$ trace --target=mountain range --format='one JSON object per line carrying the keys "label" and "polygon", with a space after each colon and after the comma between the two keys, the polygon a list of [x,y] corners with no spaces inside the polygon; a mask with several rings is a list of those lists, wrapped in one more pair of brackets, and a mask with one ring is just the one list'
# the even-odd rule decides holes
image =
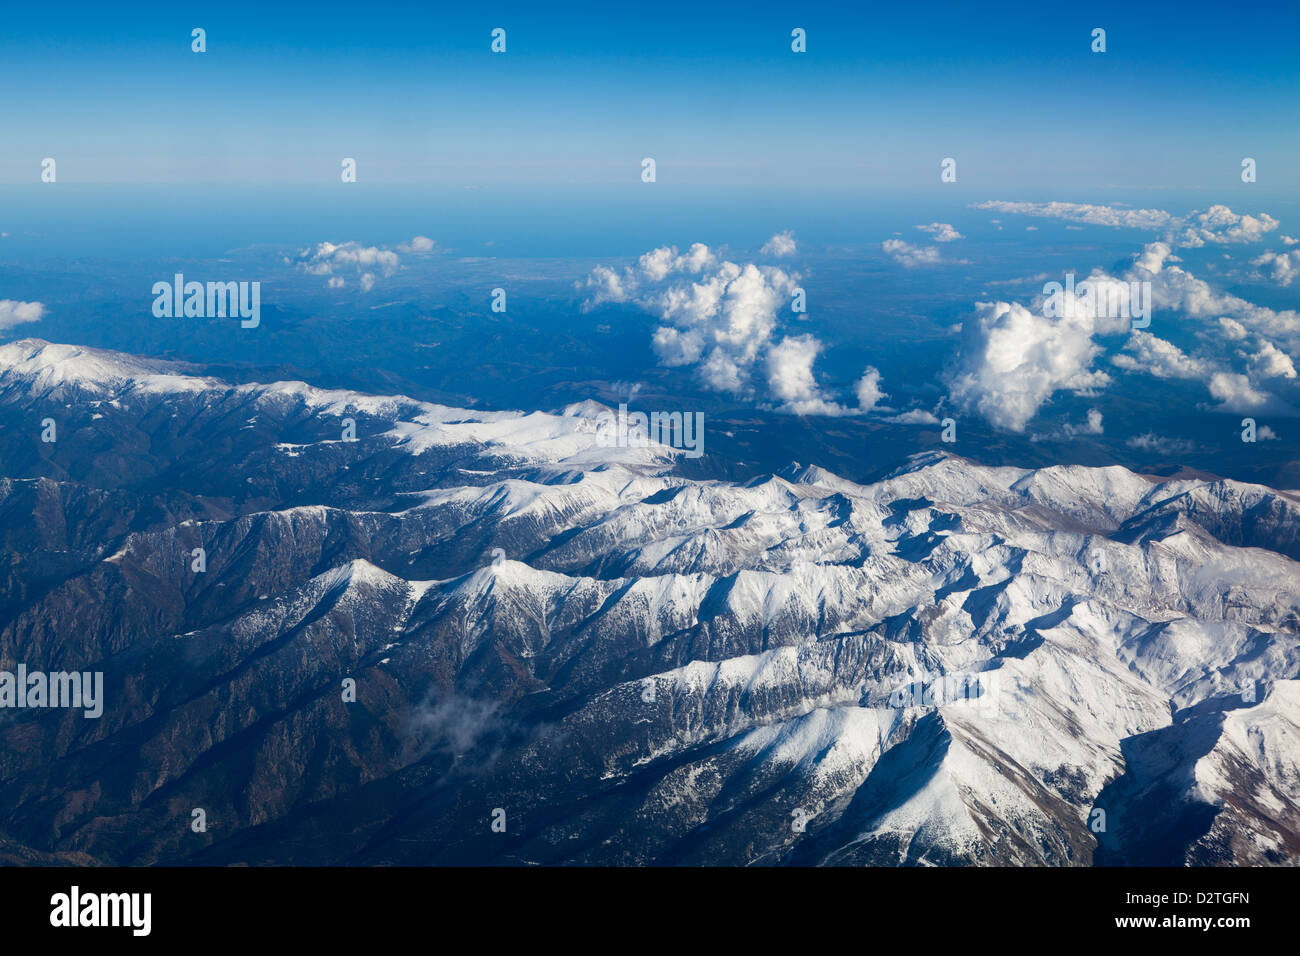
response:
{"label": "mountain range", "polygon": [[1300,860],[1300,493],[1209,476],[1168,479],[1112,468],[980,465],[976,448],[912,455],[875,484],[858,484],[806,463],[744,482],[703,476],[669,446],[612,447],[597,433],[605,406],[585,401],[554,413],[471,410],[291,382],[234,385],[188,365],[24,338],[0,347],[0,667],[104,672],[104,713],[0,709],[0,861],[105,864],[473,864],[998,865],[1293,864]]}

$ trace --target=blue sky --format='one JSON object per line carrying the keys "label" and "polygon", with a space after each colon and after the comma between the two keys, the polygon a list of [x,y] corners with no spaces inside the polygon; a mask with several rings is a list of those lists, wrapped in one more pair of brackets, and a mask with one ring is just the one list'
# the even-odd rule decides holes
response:
{"label": "blue sky", "polygon": [[[1044,5],[923,4],[897,10],[818,4],[513,5],[341,4],[309,7],[242,4],[96,6],[10,7],[0,40],[1,183],[34,182],[42,156],[57,158],[61,183],[337,183],[340,158],[357,157],[362,183],[615,183],[637,180],[643,155],[657,158],[660,183],[921,190],[937,183],[940,158],[957,157],[960,183],[992,189],[1233,188],[1242,156],[1258,159],[1261,191],[1300,192],[1300,134],[1294,121],[1300,85],[1300,7],[1283,3],[1246,15],[1232,6],[1092,4],[1067,10]],[[789,34],[795,25],[808,30],[808,54],[791,54]],[[489,53],[490,29],[508,30],[508,53]],[[190,53],[190,28],[207,29],[208,53]],[[1090,30],[1107,28],[1108,53],[1090,52]]]}

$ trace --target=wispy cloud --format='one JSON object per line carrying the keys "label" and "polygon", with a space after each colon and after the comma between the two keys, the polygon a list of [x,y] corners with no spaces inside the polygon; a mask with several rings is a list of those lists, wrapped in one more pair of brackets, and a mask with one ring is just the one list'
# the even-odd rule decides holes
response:
{"label": "wispy cloud", "polygon": [[1166,211],[1157,209],[1134,209],[1113,206],[1064,202],[1026,202],[994,200],[971,204],[969,208],[1060,220],[1097,226],[1140,229],[1160,233],[1166,242],[1180,247],[1199,247],[1208,244],[1244,244],[1258,242],[1279,226],[1279,221],[1265,213],[1255,216],[1234,213],[1227,205],[1214,205],[1204,212],[1195,211],[1184,217],[1178,217]]}

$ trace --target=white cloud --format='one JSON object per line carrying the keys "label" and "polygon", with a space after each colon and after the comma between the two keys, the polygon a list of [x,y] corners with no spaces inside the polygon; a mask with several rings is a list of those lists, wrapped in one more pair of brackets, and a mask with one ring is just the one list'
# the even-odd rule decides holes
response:
{"label": "white cloud", "polygon": [[1071,310],[1064,317],[1054,318],[1034,313],[1018,303],[979,302],[974,317],[964,322],[960,366],[949,379],[950,397],[962,408],[978,413],[996,427],[1020,432],[1054,392],[1064,390],[1085,394],[1106,386],[1110,377],[1090,367],[1101,350],[1092,340],[1096,320],[1081,309]]}
{"label": "white cloud", "polygon": [[1268,251],[1250,262],[1264,275],[1284,286],[1289,286],[1300,274],[1300,249],[1290,252],[1279,252]]}
{"label": "white cloud", "polygon": [[1038,203],[1034,202],[987,201],[973,204],[969,208],[1056,219],[1092,225],[1158,230],[1169,227],[1175,220],[1171,214],[1162,210],[1148,209],[1124,209],[1110,206],[1061,202]]}
{"label": "white cloud", "polygon": [[1172,343],[1146,332],[1137,330],[1123,348],[1134,355],[1118,354],[1110,358],[1113,365],[1130,371],[1143,372],[1158,378],[1195,379],[1203,377],[1206,373],[1205,363],[1198,359],[1188,356]]}
{"label": "white cloud", "polygon": [[1141,435],[1130,437],[1125,444],[1132,448],[1164,455],[1185,455],[1194,451],[1196,447],[1193,442],[1183,439],[1178,439],[1161,436],[1149,432]]}
{"label": "white cloud", "polygon": [[939,419],[933,413],[920,409],[912,409],[902,413],[882,419],[883,421],[894,424],[909,425],[934,425],[939,423]]}
{"label": "white cloud", "polygon": [[[377,246],[364,246],[355,241],[338,244],[323,242],[302,251],[291,261],[306,274],[338,278],[340,272],[356,273],[362,291],[370,291],[379,276],[390,277],[400,268],[401,258],[397,251],[420,255],[433,253],[436,243],[427,237],[417,236],[410,241],[400,244],[396,250]],[[328,288],[342,288],[345,283],[332,281],[327,282]]]}
{"label": "white cloud", "polygon": [[[1202,354],[1189,355],[1173,344],[1148,332],[1133,329],[1121,352],[1109,359],[1115,367],[1166,379],[1203,380],[1220,410],[1293,413],[1291,405],[1271,391],[1274,383],[1297,380],[1294,357],[1300,347],[1300,316],[1293,310],[1278,312],[1211,289],[1208,284],[1180,268],[1168,242],[1149,243],[1119,280],[1097,271],[1087,278],[1090,286],[1150,282],[1152,310],[1161,322],[1176,311],[1208,323],[1195,335],[1207,344]],[[1071,322],[1041,316],[1045,298],[1036,299],[1031,310],[1017,303],[980,303],[975,317],[964,324],[958,369],[948,376],[951,397],[962,407],[978,412],[998,427],[1020,432],[1055,391],[1085,392],[1109,384],[1106,374],[1092,371],[1092,363],[1102,348],[1092,337],[1130,331],[1130,320],[1094,313],[1111,295],[1095,295],[1091,312],[1074,299],[1074,308],[1063,313],[1077,318]]]}
{"label": "white cloud", "polygon": [[[1086,418],[1086,424],[1081,427],[1080,431],[1085,434],[1099,435],[1104,433],[1103,420],[1103,415],[1096,409],[1089,409]],[[1067,431],[1074,426],[1066,425]]]}
{"label": "white cloud", "polygon": [[945,223],[933,222],[928,225],[917,225],[916,229],[929,233],[936,242],[949,242],[965,238],[952,225]]}
{"label": "white cloud", "polygon": [[937,246],[919,247],[899,239],[892,239],[882,242],[882,250],[896,262],[907,268],[913,268],[938,265],[944,261]]}
{"label": "white cloud", "polygon": [[410,241],[399,244],[396,248],[400,252],[406,254],[429,254],[434,252],[436,247],[436,242],[429,237],[421,236],[415,236]]}
{"label": "white cloud", "polygon": [[1295,379],[1297,374],[1294,364],[1291,358],[1268,340],[1260,339],[1260,346],[1259,351],[1250,357],[1250,369],[1255,376],[1263,378],[1282,378]]}
{"label": "white cloud", "polygon": [[607,303],[619,303],[628,301],[632,291],[625,286],[623,277],[607,266],[597,265],[584,281],[577,284],[579,288],[590,290],[591,294],[583,304],[583,311],[589,311],[594,308]]}
{"label": "white cloud", "polygon": [[1256,216],[1237,214],[1225,205],[1214,205],[1204,212],[1194,211],[1185,217],[1177,217],[1167,211],[1155,209],[1132,209],[1112,206],[1063,202],[1029,202],[987,201],[973,204],[970,208],[1003,212],[1098,226],[1141,229],[1163,233],[1165,240],[1179,246],[1200,247],[1208,243],[1225,244],[1251,243],[1261,241],[1265,234],[1277,228],[1280,222],[1267,214]]}
{"label": "white cloud", "polygon": [[[1241,328],[1281,342],[1286,349],[1293,353],[1300,351],[1300,316],[1294,309],[1280,312],[1256,305],[1233,295],[1215,292],[1209,285],[1178,266],[1168,264],[1174,261],[1166,243],[1152,243],[1147,246],[1128,275],[1132,279],[1152,281],[1152,308],[1159,311],[1181,311],[1194,318],[1219,320],[1230,317]],[[1220,326],[1226,333],[1230,329],[1220,321]]]}
{"label": "white cloud", "polygon": [[1085,422],[1081,424],[1065,423],[1059,432],[1045,435],[1041,434],[1033,434],[1030,440],[1034,442],[1053,439],[1069,439],[1081,435],[1104,435],[1103,416],[1099,410],[1094,408],[1087,411]]}
{"label": "white cloud", "polygon": [[763,256],[784,257],[793,255],[796,251],[796,245],[792,231],[787,230],[773,235],[763,246],[760,251]]}
{"label": "white cloud", "polygon": [[715,266],[718,260],[715,254],[704,243],[693,243],[684,255],[678,255],[677,247],[663,247],[644,254],[639,261],[639,266],[646,277],[653,281],[660,281],[672,273],[698,274]]}
{"label": "white cloud", "polygon": [[1175,224],[1173,231],[1174,241],[1180,246],[1199,247],[1207,243],[1226,244],[1254,243],[1262,240],[1265,233],[1275,230],[1280,222],[1265,213],[1257,217],[1236,214],[1226,205],[1213,205],[1207,212],[1191,214],[1187,219]]}
{"label": "white cloud", "polygon": [[1160,272],[1166,261],[1176,262],[1181,260],[1174,256],[1169,245],[1163,242],[1156,242],[1146,245],[1135,263],[1135,267],[1152,274]]}
{"label": "white cloud", "polygon": [[679,254],[677,247],[661,247],[641,255],[635,267],[625,268],[621,273],[602,265],[596,266],[586,278],[575,284],[576,288],[590,292],[582,304],[584,312],[608,303],[622,303],[636,300],[642,288],[661,283],[673,274],[699,274],[718,265],[717,256],[704,243],[694,243],[685,254]]}
{"label": "white cloud", "polygon": [[1250,334],[1241,323],[1227,317],[1219,317],[1218,323],[1225,339],[1232,341],[1238,341],[1246,339]]}
{"label": "white cloud", "polygon": [[801,415],[845,415],[850,410],[826,398],[816,380],[811,367],[823,346],[812,336],[806,334],[783,339],[769,348],[766,355],[767,377],[771,395],[781,410]]}
{"label": "white cloud", "polygon": [[693,368],[706,388],[741,398],[754,398],[795,414],[840,415],[860,411],[836,402],[819,384],[812,368],[824,345],[812,335],[780,336],[780,317],[789,310],[799,275],[774,267],[724,261],[705,244],[695,243],[682,255],[676,247],[660,247],[641,256],[634,265],[617,271],[602,264],[575,286],[589,294],[582,306],[585,312],[607,303],[631,303],[650,312],[661,321],[650,341],[661,366]]}
{"label": "white cloud", "polygon": [[[1104,349],[1093,340],[1094,335],[1114,335],[1130,331],[1131,321],[1110,305],[1131,300],[1130,282],[1095,271],[1070,291],[1059,286],[1054,296],[1039,295],[1029,309],[1017,302],[979,302],[974,316],[963,323],[958,369],[948,375],[949,395],[960,407],[976,412],[997,427],[1020,432],[1056,391],[1088,394],[1108,385],[1111,377],[1091,365]],[[1116,364],[1128,368],[1140,368],[1139,359],[1122,359]],[[1154,343],[1139,339],[1150,349],[1160,349]],[[1076,426],[1069,434],[1081,433]]]}
{"label": "white cloud", "polygon": [[1217,372],[1210,378],[1209,389],[1212,396],[1219,401],[1221,410],[1238,413],[1259,412],[1276,406],[1277,402],[1273,396],[1254,387],[1246,375],[1227,372]]}
{"label": "white cloud", "polygon": [[0,303],[0,331],[5,331],[17,325],[40,321],[46,313],[46,307],[41,303],[2,299]]}
{"label": "white cloud", "polygon": [[874,410],[882,400],[888,397],[881,389],[881,373],[875,368],[868,365],[855,387],[855,391],[861,411],[868,412]]}
{"label": "white cloud", "polygon": [[390,276],[400,266],[400,258],[396,252],[372,246],[367,248],[353,241],[337,245],[329,242],[323,242],[314,247],[300,252],[296,261],[303,270],[312,275],[331,275],[338,269],[355,268],[359,270],[366,267],[377,266]]}

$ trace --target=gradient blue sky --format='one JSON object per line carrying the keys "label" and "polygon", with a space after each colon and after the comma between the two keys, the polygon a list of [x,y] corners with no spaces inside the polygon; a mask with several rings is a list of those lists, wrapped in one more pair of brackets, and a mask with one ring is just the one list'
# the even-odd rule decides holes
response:
{"label": "gradient blue sky", "polygon": [[[929,3],[873,9],[843,4],[534,4],[439,5],[378,3],[279,6],[236,2],[216,4],[10,5],[0,37],[0,182],[33,183],[45,155],[58,159],[60,183],[337,183],[340,158],[357,157],[362,183],[613,183],[637,180],[643,155],[657,158],[660,183],[896,189],[936,184],[941,157],[957,157],[960,182],[992,191],[1126,187],[1238,188],[1241,157],[1257,158],[1261,190],[1300,193],[1300,5],[1092,3],[1064,9],[1048,4]],[[489,32],[498,26],[508,29],[509,53],[489,53]],[[808,30],[808,54],[791,54],[789,35],[795,25]],[[208,30],[208,53],[190,53],[190,28]],[[1090,30],[1108,29],[1108,53],[1090,53]]]}

